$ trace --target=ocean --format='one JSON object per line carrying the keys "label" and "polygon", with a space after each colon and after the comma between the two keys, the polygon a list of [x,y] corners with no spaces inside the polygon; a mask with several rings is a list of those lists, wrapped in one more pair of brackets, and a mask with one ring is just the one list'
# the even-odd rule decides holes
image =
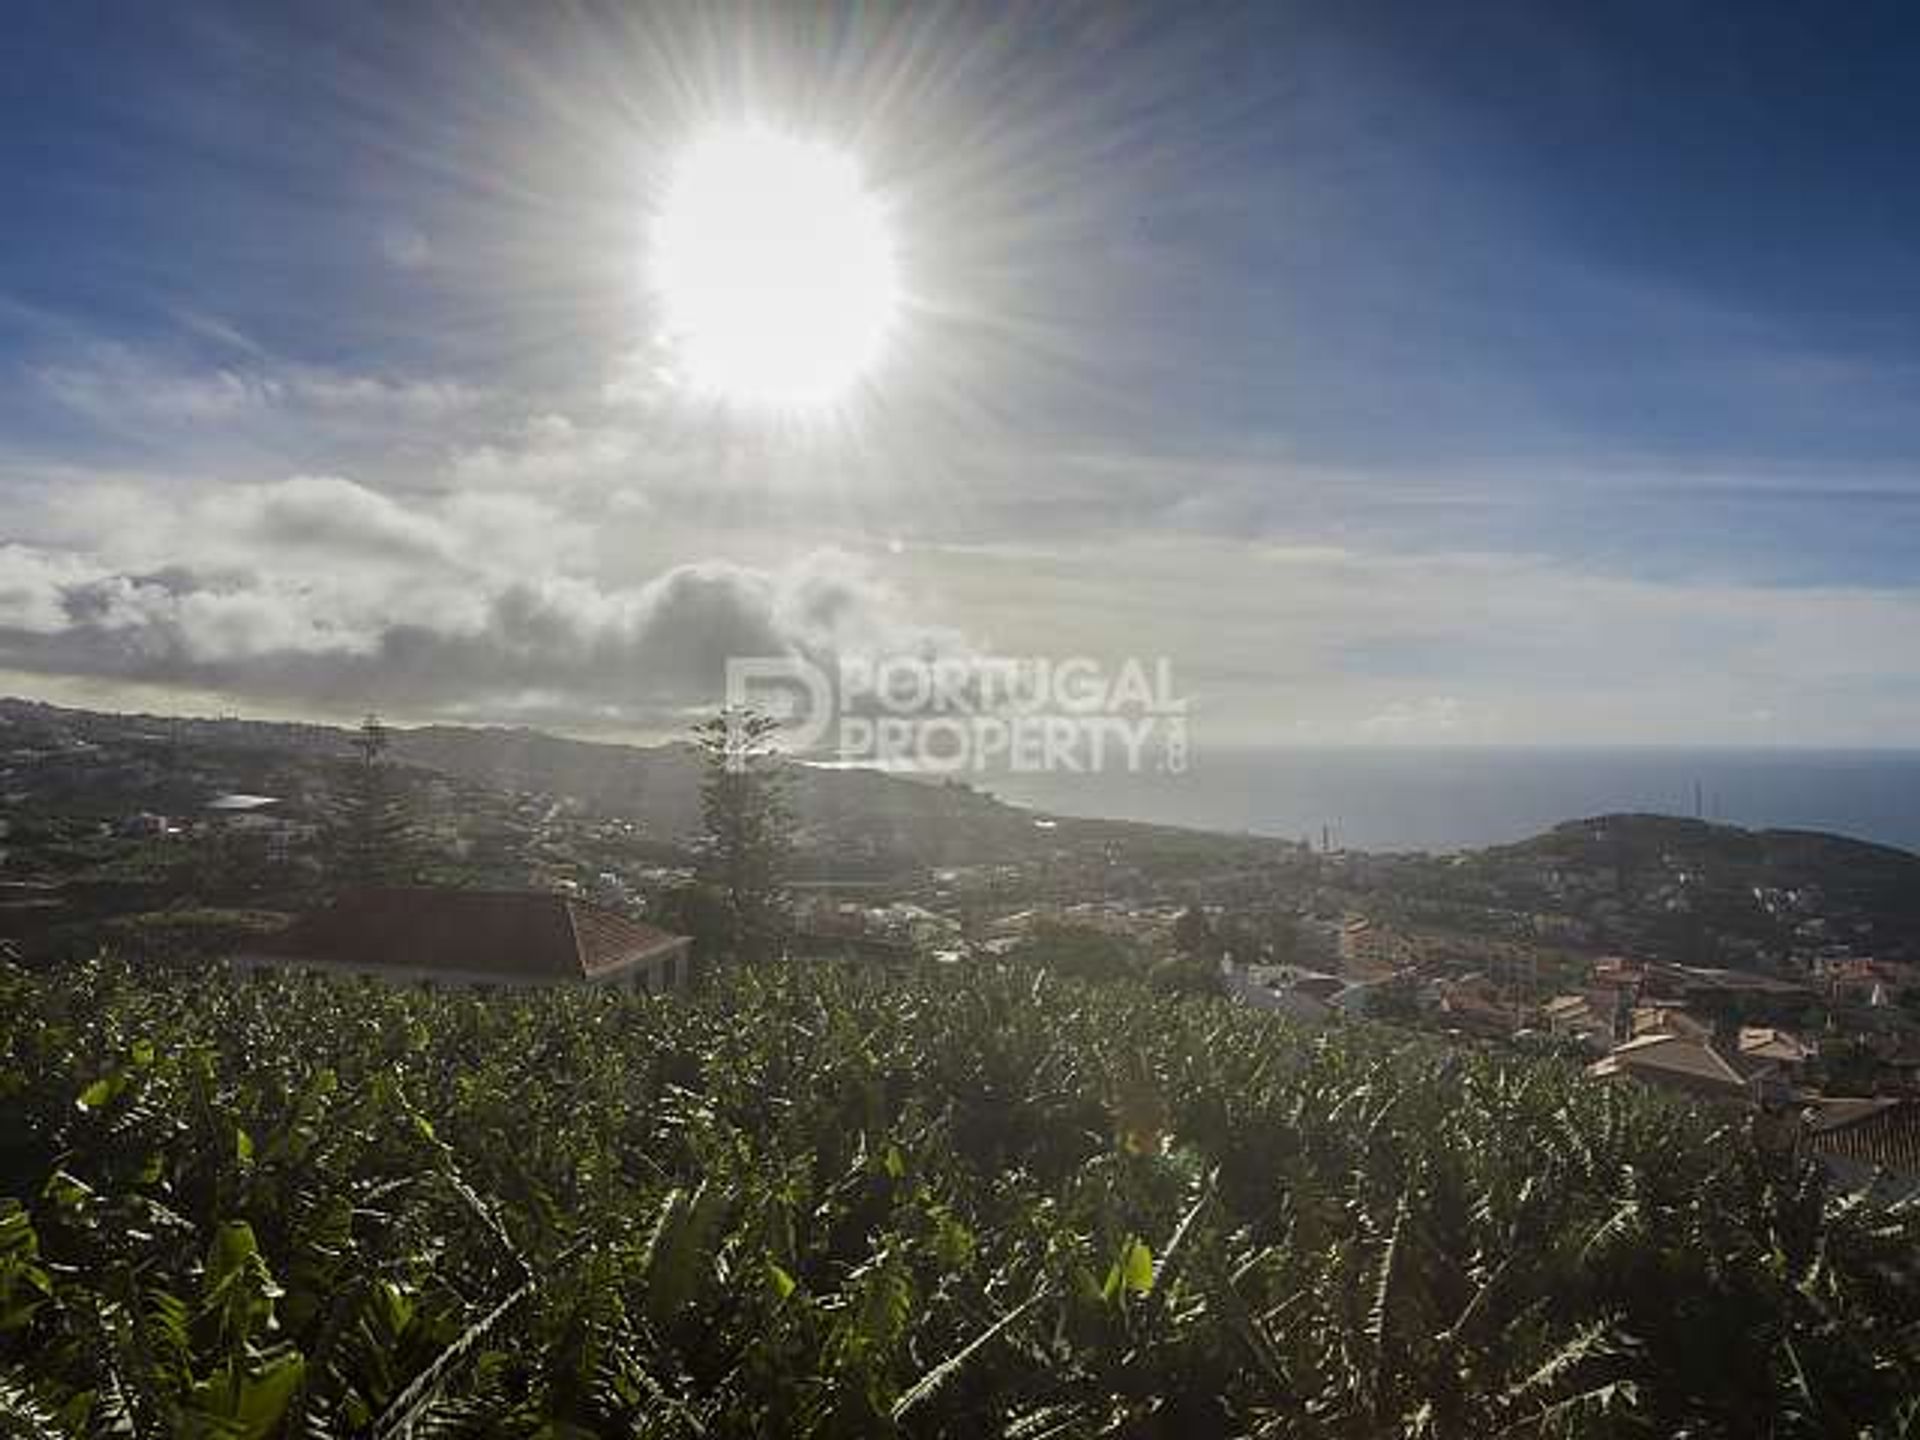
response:
{"label": "ocean", "polygon": [[1920,852],[1920,750],[1549,749],[1293,749],[1214,751],[1196,744],[1185,773],[990,774],[975,782],[1010,801],[1062,814],[1100,816],[1321,841],[1323,825],[1335,845],[1370,850],[1448,850],[1521,840],[1564,820],[1607,812],[1640,811],[1692,816],[1703,817],[1742,826],[1816,829]]}

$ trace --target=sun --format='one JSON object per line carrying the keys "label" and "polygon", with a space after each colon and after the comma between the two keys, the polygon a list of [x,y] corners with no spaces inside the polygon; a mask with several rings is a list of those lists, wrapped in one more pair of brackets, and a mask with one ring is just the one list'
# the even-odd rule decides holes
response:
{"label": "sun", "polygon": [[648,275],[660,326],[678,373],[693,390],[728,403],[783,412],[811,412],[839,404],[880,359],[901,308],[894,239],[886,208],[867,189],[853,157],[828,145],[753,124],[709,133],[691,143],[674,164],[651,227]]}

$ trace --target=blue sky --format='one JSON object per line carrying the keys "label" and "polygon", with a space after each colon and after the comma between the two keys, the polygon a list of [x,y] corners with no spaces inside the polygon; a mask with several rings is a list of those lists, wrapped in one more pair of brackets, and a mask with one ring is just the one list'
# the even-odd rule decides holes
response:
{"label": "blue sky", "polygon": [[[1903,6],[1386,4],[1054,8],[372,5],[139,6],[32,2],[13,6],[0,81],[0,499],[0,665],[15,690],[272,709],[536,719],[574,729],[644,732],[696,700],[721,646],[952,645],[1028,652],[1157,645],[1189,674],[1215,729],[1235,739],[1908,744],[1919,732],[1920,193],[1907,172],[1920,125],[1920,34]],[[639,255],[664,166],[702,124],[745,114],[847,146],[896,216],[913,307],[895,359],[845,426],[800,437],[689,407],[653,384]]]}

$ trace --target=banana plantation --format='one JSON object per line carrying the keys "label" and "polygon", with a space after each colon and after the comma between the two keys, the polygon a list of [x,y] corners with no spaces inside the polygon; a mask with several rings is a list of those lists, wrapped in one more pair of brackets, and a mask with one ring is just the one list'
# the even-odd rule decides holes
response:
{"label": "banana plantation", "polygon": [[247,980],[101,959],[50,974],[0,968],[0,1434],[32,1436],[1064,1437],[1878,1436],[1920,1432],[1920,1216],[1831,1193],[1813,1168],[1755,1147],[1743,1121],[1588,1082],[1570,1067],[1453,1048],[1362,1025],[1320,1034],[1213,1002],[1063,982],[1015,968],[909,979],[781,966],[725,978],[690,999],[583,992],[480,996],[288,977]]}

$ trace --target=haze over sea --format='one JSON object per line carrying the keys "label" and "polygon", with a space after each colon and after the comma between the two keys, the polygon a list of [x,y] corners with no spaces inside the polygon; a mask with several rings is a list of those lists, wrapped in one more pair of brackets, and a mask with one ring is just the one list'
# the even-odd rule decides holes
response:
{"label": "haze over sea", "polygon": [[1568,819],[1622,810],[1694,815],[1696,783],[1705,817],[1751,828],[1779,827],[1820,830],[1920,851],[1920,750],[1684,749],[1352,749],[1207,750],[1195,745],[1186,773],[995,774],[982,782],[1004,799],[1065,814],[1106,816],[1224,831],[1245,831],[1320,842],[1324,824],[1336,845],[1369,850],[1442,850],[1518,841]]}

